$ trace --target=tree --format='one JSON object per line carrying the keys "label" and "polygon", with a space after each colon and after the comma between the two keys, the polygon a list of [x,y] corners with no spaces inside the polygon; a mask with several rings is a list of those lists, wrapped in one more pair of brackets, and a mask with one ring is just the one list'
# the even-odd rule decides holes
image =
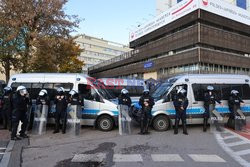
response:
{"label": "tree", "polygon": [[[55,65],[52,65],[53,59],[51,56],[53,57],[52,53],[54,52],[55,48],[49,47],[48,45],[44,45],[44,41],[48,40],[50,37],[58,41],[63,40],[70,39],[70,33],[77,27],[80,20],[75,16],[70,16],[64,13],[63,7],[67,2],[67,0],[0,0],[0,22],[10,28],[12,33],[9,36],[13,36],[14,41],[17,41],[14,48],[16,52],[14,55],[12,51],[12,56],[17,55],[15,60],[19,61],[17,68],[23,72],[36,71],[37,69],[32,69],[35,63],[34,61],[39,59],[42,61],[51,58],[51,66],[47,66],[47,71],[52,71],[56,70]],[[41,67],[40,65],[40,70],[45,71],[46,67]],[[40,57],[43,52],[44,58]],[[41,49],[42,45],[46,48]],[[36,55],[36,58],[32,57]]]}
{"label": "tree", "polygon": [[62,38],[46,37],[44,38],[39,40],[37,44],[35,44],[36,48],[36,50],[32,60],[31,61],[31,69],[28,71],[37,72],[69,72],[73,73],[81,72],[83,67],[84,63],[78,59],[82,51],[79,46],[74,42],[74,38]]}

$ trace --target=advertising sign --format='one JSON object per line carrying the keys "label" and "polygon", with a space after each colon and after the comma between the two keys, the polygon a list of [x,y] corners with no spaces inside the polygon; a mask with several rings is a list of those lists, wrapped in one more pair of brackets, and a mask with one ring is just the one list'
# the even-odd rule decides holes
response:
{"label": "advertising sign", "polygon": [[172,22],[198,9],[202,9],[210,12],[242,23],[248,25],[250,25],[250,12],[234,5],[228,3],[221,0],[182,0],[182,1],[178,3],[174,6],[172,7],[168,10],[159,15],[152,20],[147,22],[146,24],[142,25],[135,30],[131,32],[129,37],[130,41],[131,42],[139,38]]}

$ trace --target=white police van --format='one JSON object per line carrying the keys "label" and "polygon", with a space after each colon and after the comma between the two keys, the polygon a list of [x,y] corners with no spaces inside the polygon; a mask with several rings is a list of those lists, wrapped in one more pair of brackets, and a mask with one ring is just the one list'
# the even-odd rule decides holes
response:
{"label": "white police van", "polygon": [[[51,99],[53,105],[53,99],[55,96],[57,88],[61,87],[65,88],[65,91],[68,92],[72,89],[78,90],[80,96],[84,98],[84,110],[82,110],[82,117],[81,124],[84,125],[94,126],[98,127],[101,131],[110,131],[117,124],[118,114],[117,105],[109,101],[110,96],[105,89],[99,89],[99,87],[96,83],[94,79],[86,75],[79,74],[57,73],[24,73],[22,74],[12,75],[8,83],[8,86],[12,87],[14,91],[19,85],[25,86],[30,94],[30,96],[33,101],[37,98],[38,94],[41,89],[46,89]],[[50,115],[52,115],[51,113],[55,112],[54,106],[51,106]]]}
{"label": "white police van", "polygon": [[217,104],[216,107],[217,110],[222,116],[227,117],[229,113],[228,100],[230,93],[233,89],[237,90],[245,103],[245,105],[241,107],[241,109],[247,117],[250,115],[250,77],[246,75],[217,74],[191,74],[189,75],[182,75],[171,78],[162,83],[157,88],[152,94],[155,101],[155,104],[152,110],[152,114],[153,118],[152,124],[155,129],[159,131],[164,131],[168,129],[174,122],[175,115],[176,113],[174,108],[172,99],[178,88],[181,87],[187,89],[187,97],[189,101],[189,105],[187,109],[187,124],[199,124],[203,123],[203,114],[205,111],[203,105],[203,97],[205,92],[208,85],[212,85],[215,89],[216,93],[221,100],[224,105],[222,106]]}

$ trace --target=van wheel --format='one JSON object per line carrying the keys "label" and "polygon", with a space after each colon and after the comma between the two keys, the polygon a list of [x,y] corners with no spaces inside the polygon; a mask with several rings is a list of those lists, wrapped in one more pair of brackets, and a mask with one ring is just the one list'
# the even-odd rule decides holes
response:
{"label": "van wheel", "polygon": [[170,125],[170,121],[168,117],[163,115],[160,115],[156,117],[153,121],[153,126],[156,131],[164,131],[168,130],[168,129]]}
{"label": "van wheel", "polygon": [[109,116],[105,115],[101,116],[100,116],[97,121],[97,125],[98,129],[100,129],[102,131],[111,131],[113,129],[114,123],[113,119]]}

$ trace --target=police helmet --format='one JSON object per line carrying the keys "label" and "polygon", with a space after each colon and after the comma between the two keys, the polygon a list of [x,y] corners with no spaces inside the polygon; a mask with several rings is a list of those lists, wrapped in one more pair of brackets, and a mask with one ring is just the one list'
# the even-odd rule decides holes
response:
{"label": "police helmet", "polygon": [[48,91],[44,89],[43,89],[39,92],[39,96],[43,96],[49,93],[46,92]]}
{"label": "police helmet", "polygon": [[73,96],[78,93],[76,90],[72,89],[69,93],[69,95]]}
{"label": "police helmet", "polygon": [[65,91],[63,87],[59,87],[58,89],[57,87],[57,92],[60,93],[64,93]]}
{"label": "police helmet", "polygon": [[184,89],[182,88],[178,90],[177,93],[177,94],[181,94],[184,95],[187,91]]}
{"label": "police helmet", "polygon": [[128,90],[127,91],[124,87],[121,91],[122,94],[128,94],[129,93]]}
{"label": "police helmet", "polygon": [[214,89],[214,87],[210,85],[208,86],[207,87],[208,92],[209,91],[213,91]]}
{"label": "police helmet", "polygon": [[21,85],[17,87],[17,91],[21,94],[20,95],[24,96],[28,93],[26,87]]}
{"label": "police helmet", "polygon": [[6,86],[5,88],[4,86],[4,91],[5,93],[13,91],[12,90],[12,88],[8,86]]}
{"label": "police helmet", "polygon": [[232,89],[231,94],[236,96],[240,93],[236,90],[233,90]]}

